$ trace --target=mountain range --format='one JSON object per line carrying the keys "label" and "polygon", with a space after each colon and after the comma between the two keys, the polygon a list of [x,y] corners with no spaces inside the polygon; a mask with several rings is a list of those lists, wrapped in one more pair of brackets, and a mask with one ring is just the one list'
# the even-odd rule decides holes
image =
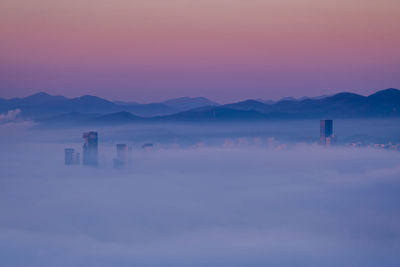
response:
{"label": "mountain range", "polygon": [[315,98],[285,99],[274,103],[257,100],[247,100],[229,104],[221,105],[206,98],[200,97],[193,98],[187,97],[172,99],[157,103],[141,104],[134,102],[111,101],[94,96],[88,95],[76,98],[67,98],[63,96],[55,96],[44,93],[38,93],[24,98],[0,99],[0,113],[5,113],[10,110],[20,108],[23,118],[34,120],[45,125],[105,124],[169,122],[200,122],[223,121],[249,121],[275,119],[296,119],[345,118],[379,118],[400,117],[400,90],[391,88],[382,90],[368,96],[345,92],[329,96],[323,96]]}
{"label": "mountain range", "polygon": [[75,98],[68,98],[59,95],[55,96],[42,92],[23,98],[16,98],[8,99],[0,98],[0,113],[4,113],[10,110],[18,108],[22,110],[25,118],[34,119],[43,119],[67,113],[88,113],[105,114],[115,112],[125,111],[130,112],[138,116],[147,117],[167,115],[204,106],[215,106],[220,105],[203,97],[185,97],[172,99],[157,103],[141,104],[134,102],[111,101],[101,98],[95,96],[87,95]]}

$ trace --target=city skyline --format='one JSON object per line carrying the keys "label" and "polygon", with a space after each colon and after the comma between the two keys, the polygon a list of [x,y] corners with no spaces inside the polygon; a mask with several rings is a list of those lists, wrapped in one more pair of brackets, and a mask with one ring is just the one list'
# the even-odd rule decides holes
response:
{"label": "city skyline", "polygon": [[0,265],[19,267],[141,266],[146,267],[173,266],[332,267],[342,266],[395,267],[400,265],[400,151],[400,0],[112,0],[0,0]]}
{"label": "city skyline", "polygon": [[70,97],[88,94],[119,100],[117,96],[122,95],[128,100],[150,102],[182,96],[204,96],[223,103],[248,98],[259,98],[277,99],[288,96],[315,96],[343,91],[351,91],[365,95],[381,88],[400,87],[400,78],[398,64],[400,57],[400,38],[398,34],[400,2],[395,0],[371,1],[352,0],[328,1],[306,0],[263,1],[253,0],[247,2],[218,0],[212,1],[155,0],[130,2],[119,0],[110,3],[106,1],[56,1],[42,0],[22,5],[17,1],[4,0],[0,4],[0,58],[0,89],[2,97],[23,96],[39,91],[66,95]]}

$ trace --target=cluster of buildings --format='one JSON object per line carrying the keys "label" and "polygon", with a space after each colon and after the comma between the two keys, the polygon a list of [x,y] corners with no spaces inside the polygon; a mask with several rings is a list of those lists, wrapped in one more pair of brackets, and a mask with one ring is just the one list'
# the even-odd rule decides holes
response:
{"label": "cluster of buildings", "polygon": [[[82,152],[83,150],[83,157],[82,164],[88,166],[98,166],[98,132],[93,131],[83,133],[84,142]],[[116,156],[113,161],[114,168],[124,168],[129,164],[130,160],[130,156],[132,151],[132,147],[125,144],[116,144]],[[75,151],[73,148],[65,148],[65,165],[80,165],[80,153]],[[151,144],[145,144],[143,148],[147,151],[152,149],[153,145]]]}
{"label": "cluster of buildings", "polygon": [[[93,131],[83,133],[84,142],[82,152],[83,152],[82,163],[84,165],[98,167],[98,132]],[[333,120],[320,120],[320,144],[324,146],[336,145],[337,139],[333,131]],[[114,168],[122,168],[127,166],[131,160],[132,148],[126,144],[116,144],[116,156],[113,161]],[[65,148],[65,165],[80,165],[80,153],[75,151],[73,148]],[[375,144],[369,145],[378,148],[396,150],[400,150],[400,144],[394,145],[390,143],[388,144]],[[143,151],[148,151],[153,149],[153,144],[147,143],[142,146]],[[225,140],[224,146],[233,145],[226,140]],[[360,146],[360,143],[354,143],[350,146]],[[268,145],[274,140],[268,140]]]}
{"label": "cluster of buildings", "polygon": [[[82,149],[83,153],[82,164],[88,166],[98,166],[98,132],[93,131],[83,133],[84,144]],[[126,144],[116,144],[116,156],[113,161],[114,168],[122,168],[127,166],[130,161],[131,156],[132,148]],[[333,132],[333,120],[320,120],[320,141],[321,145],[328,145],[335,144],[337,139]],[[80,153],[76,151],[72,148],[65,148],[65,165],[79,165],[81,162],[80,157]],[[142,150],[149,151],[153,149],[153,144],[147,143],[142,146]]]}
{"label": "cluster of buildings", "polygon": [[359,142],[355,142],[353,143],[349,143],[345,144],[346,146],[355,147],[355,148],[360,147],[367,147],[371,148],[389,150],[400,151],[400,144],[394,144],[390,142],[388,143],[370,143],[368,144]]}
{"label": "cluster of buildings", "polygon": [[[87,132],[83,134],[84,141],[83,148],[83,162],[82,160],[83,165],[93,166],[97,166],[98,164],[98,133],[93,131],[89,132]],[[75,151],[73,148],[65,148],[65,165],[79,165],[80,163],[80,153]]]}
{"label": "cluster of buildings", "polygon": [[[333,121],[331,120],[321,120],[320,123],[320,144],[325,145],[337,144],[336,143],[338,138],[334,135],[333,130]],[[345,146],[356,147],[367,147],[371,148],[389,150],[400,151],[400,144],[394,144],[390,142],[388,143],[371,143],[356,142],[352,143],[348,143],[344,144]]]}
{"label": "cluster of buildings", "polygon": [[[245,138],[239,138],[236,140],[230,138],[224,139],[223,147],[228,148],[247,146],[251,145],[261,147],[259,146],[265,145],[271,149],[282,150],[286,150],[288,145],[286,144],[280,144],[276,142],[274,138],[270,137],[266,140],[266,142],[259,137],[254,137],[253,139]],[[320,138],[319,143],[324,146],[328,146],[337,144],[337,137],[333,131],[333,120],[320,120]],[[198,143],[195,147],[206,146],[202,143]]]}
{"label": "cluster of buildings", "polygon": [[369,144],[368,147],[376,148],[378,149],[395,150],[400,151],[400,144],[392,144],[390,141],[389,143],[383,144],[378,144],[372,143],[374,144]]}

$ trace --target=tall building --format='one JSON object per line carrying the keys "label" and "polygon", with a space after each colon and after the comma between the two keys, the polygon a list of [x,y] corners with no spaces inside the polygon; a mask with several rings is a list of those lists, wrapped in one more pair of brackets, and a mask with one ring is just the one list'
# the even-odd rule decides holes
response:
{"label": "tall building", "polygon": [[85,140],[83,147],[83,164],[86,165],[93,166],[97,166],[98,164],[98,133],[93,131],[89,132],[83,133],[83,137]]}
{"label": "tall building", "polygon": [[66,148],[65,151],[65,165],[79,165],[80,163],[80,154],[77,152],[72,148]]}
{"label": "tall building", "polygon": [[80,153],[79,152],[75,152],[74,157],[74,161],[75,165],[80,165]]}
{"label": "tall building", "polygon": [[116,146],[117,154],[115,159],[114,160],[114,168],[122,168],[127,166],[129,159],[129,154],[130,150],[126,144],[117,144]]}
{"label": "tall building", "polygon": [[333,133],[333,120],[321,120],[320,123],[320,143],[323,145],[327,145],[334,144],[336,141],[336,137]]}
{"label": "tall building", "polygon": [[66,148],[65,151],[65,165],[73,165],[74,163],[74,149],[70,148]]}

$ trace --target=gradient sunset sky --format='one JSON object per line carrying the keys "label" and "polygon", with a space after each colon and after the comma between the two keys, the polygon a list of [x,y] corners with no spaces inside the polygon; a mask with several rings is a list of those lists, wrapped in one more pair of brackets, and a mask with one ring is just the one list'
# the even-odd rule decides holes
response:
{"label": "gradient sunset sky", "polygon": [[87,94],[92,94],[110,99],[149,102],[182,96],[204,96],[223,103],[250,98],[276,99],[287,96],[314,96],[344,91],[368,94],[380,89],[392,87],[400,88],[400,0],[179,0],[0,0],[0,97],[24,96],[40,91],[72,97]]}

